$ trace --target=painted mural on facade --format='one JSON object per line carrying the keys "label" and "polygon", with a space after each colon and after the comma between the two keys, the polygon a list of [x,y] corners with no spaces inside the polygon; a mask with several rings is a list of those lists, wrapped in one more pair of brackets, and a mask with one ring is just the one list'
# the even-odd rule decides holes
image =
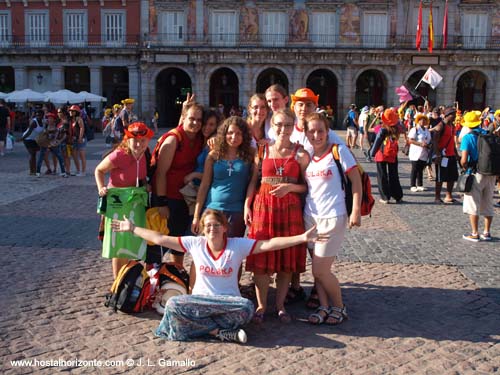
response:
{"label": "painted mural on facade", "polygon": [[352,4],[346,4],[341,8],[340,15],[340,42],[349,42],[360,43],[360,10],[356,5]]}
{"label": "painted mural on facade", "polygon": [[254,41],[258,40],[259,26],[257,9],[254,7],[250,7],[246,6],[241,8],[240,15],[240,37],[242,41]]}
{"label": "painted mural on facade", "polygon": [[290,41],[295,42],[303,42],[307,41],[308,21],[308,14],[306,10],[303,9],[299,10],[293,10],[290,15]]}

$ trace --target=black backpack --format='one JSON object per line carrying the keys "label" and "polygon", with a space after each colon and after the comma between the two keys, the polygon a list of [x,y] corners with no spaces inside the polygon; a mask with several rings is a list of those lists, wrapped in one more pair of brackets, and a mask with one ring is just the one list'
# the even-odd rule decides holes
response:
{"label": "black backpack", "polygon": [[149,276],[144,267],[140,262],[131,259],[127,264],[122,267],[111,288],[111,292],[106,295],[106,299],[105,306],[109,307],[115,311],[121,311],[127,313],[133,313],[142,312],[149,302],[150,290]]}
{"label": "black backpack", "polygon": [[83,120],[85,128],[84,133],[85,131],[85,138],[88,140],[86,141],[90,141],[94,140],[95,136],[94,128],[90,125],[88,120]]}
{"label": "black backpack", "polygon": [[478,157],[477,166],[477,170],[480,174],[485,175],[491,175],[496,176],[500,175],[500,137],[493,134],[478,134],[477,139]]}

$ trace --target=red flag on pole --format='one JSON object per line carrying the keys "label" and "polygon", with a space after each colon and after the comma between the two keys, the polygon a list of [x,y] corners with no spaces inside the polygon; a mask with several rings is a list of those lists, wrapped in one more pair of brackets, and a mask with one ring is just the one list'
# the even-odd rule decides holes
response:
{"label": "red flag on pole", "polygon": [[416,37],[416,48],[417,48],[419,52],[421,48],[422,30],[422,0],[420,2],[419,8],[418,19]]}
{"label": "red flag on pole", "polygon": [[428,36],[428,50],[431,54],[432,53],[434,44],[434,38],[433,21],[432,6],[432,2],[431,0],[430,7],[429,15]]}
{"label": "red flag on pole", "polygon": [[444,17],[443,24],[443,29],[442,33],[443,35],[442,48],[445,49],[446,49],[447,45],[448,31],[448,0],[446,0],[445,7]]}

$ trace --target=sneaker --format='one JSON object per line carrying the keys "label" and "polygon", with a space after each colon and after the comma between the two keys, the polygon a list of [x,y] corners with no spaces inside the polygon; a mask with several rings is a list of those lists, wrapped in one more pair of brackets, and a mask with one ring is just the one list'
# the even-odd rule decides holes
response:
{"label": "sneaker", "polygon": [[486,232],[484,233],[482,233],[479,237],[481,240],[486,241],[491,241],[492,239],[491,235],[489,234],[491,233]]}
{"label": "sneaker", "polygon": [[69,175],[70,176],[75,176],[78,174],[74,172],[70,172]]}
{"label": "sneaker", "polygon": [[64,173],[62,173],[61,172],[60,177],[67,178],[69,177],[68,174]]}
{"label": "sneaker", "polygon": [[413,186],[409,189],[413,192],[417,192],[418,190],[419,189],[415,186]]}
{"label": "sneaker", "polygon": [[247,341],[247,336],[244,330],[242,329],[238,329],[230,330],[232,329],[229,329],[225,330],[219,330],[219,333],[215,336],[218,338],[222,341],[229,341],[241,343],[246,343]]}
{"label": "sneaker", "polygon": [[86,175],[85,172],[79,172],[75,175],[78,177],[84,177]]}
{"label": "sneaker", "polygon": [[473,242],[479,242],[480,238],[478,234],[474,234],[470,233],[472,234],[465,234],[461,237],[463,237],[463,239]]}
{"label": "sneaker", "polygon": [[426,188],[422,186],[418,186],[417,189],[418,192],[422,192],[427,190]]}
{"label": "sneaker", "polygon": [[379,202],[380,203],[384,204],[388,204],[389,202],[389,200],[380,199]]}
{"label": "sneaker", "polygon": [[36,173],[35,175],[36,177],[40,177],[42,175],[40,173]]}

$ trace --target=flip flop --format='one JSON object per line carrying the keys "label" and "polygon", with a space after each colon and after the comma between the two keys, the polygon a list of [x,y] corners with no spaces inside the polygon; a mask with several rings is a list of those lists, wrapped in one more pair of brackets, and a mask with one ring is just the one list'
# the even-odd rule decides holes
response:
{"label": "flip flop", "polygon": [[457,200],[453,198],[454,199],[448,200],[443,200],[443,203],[448,204],[453,204],[457,202]]}

